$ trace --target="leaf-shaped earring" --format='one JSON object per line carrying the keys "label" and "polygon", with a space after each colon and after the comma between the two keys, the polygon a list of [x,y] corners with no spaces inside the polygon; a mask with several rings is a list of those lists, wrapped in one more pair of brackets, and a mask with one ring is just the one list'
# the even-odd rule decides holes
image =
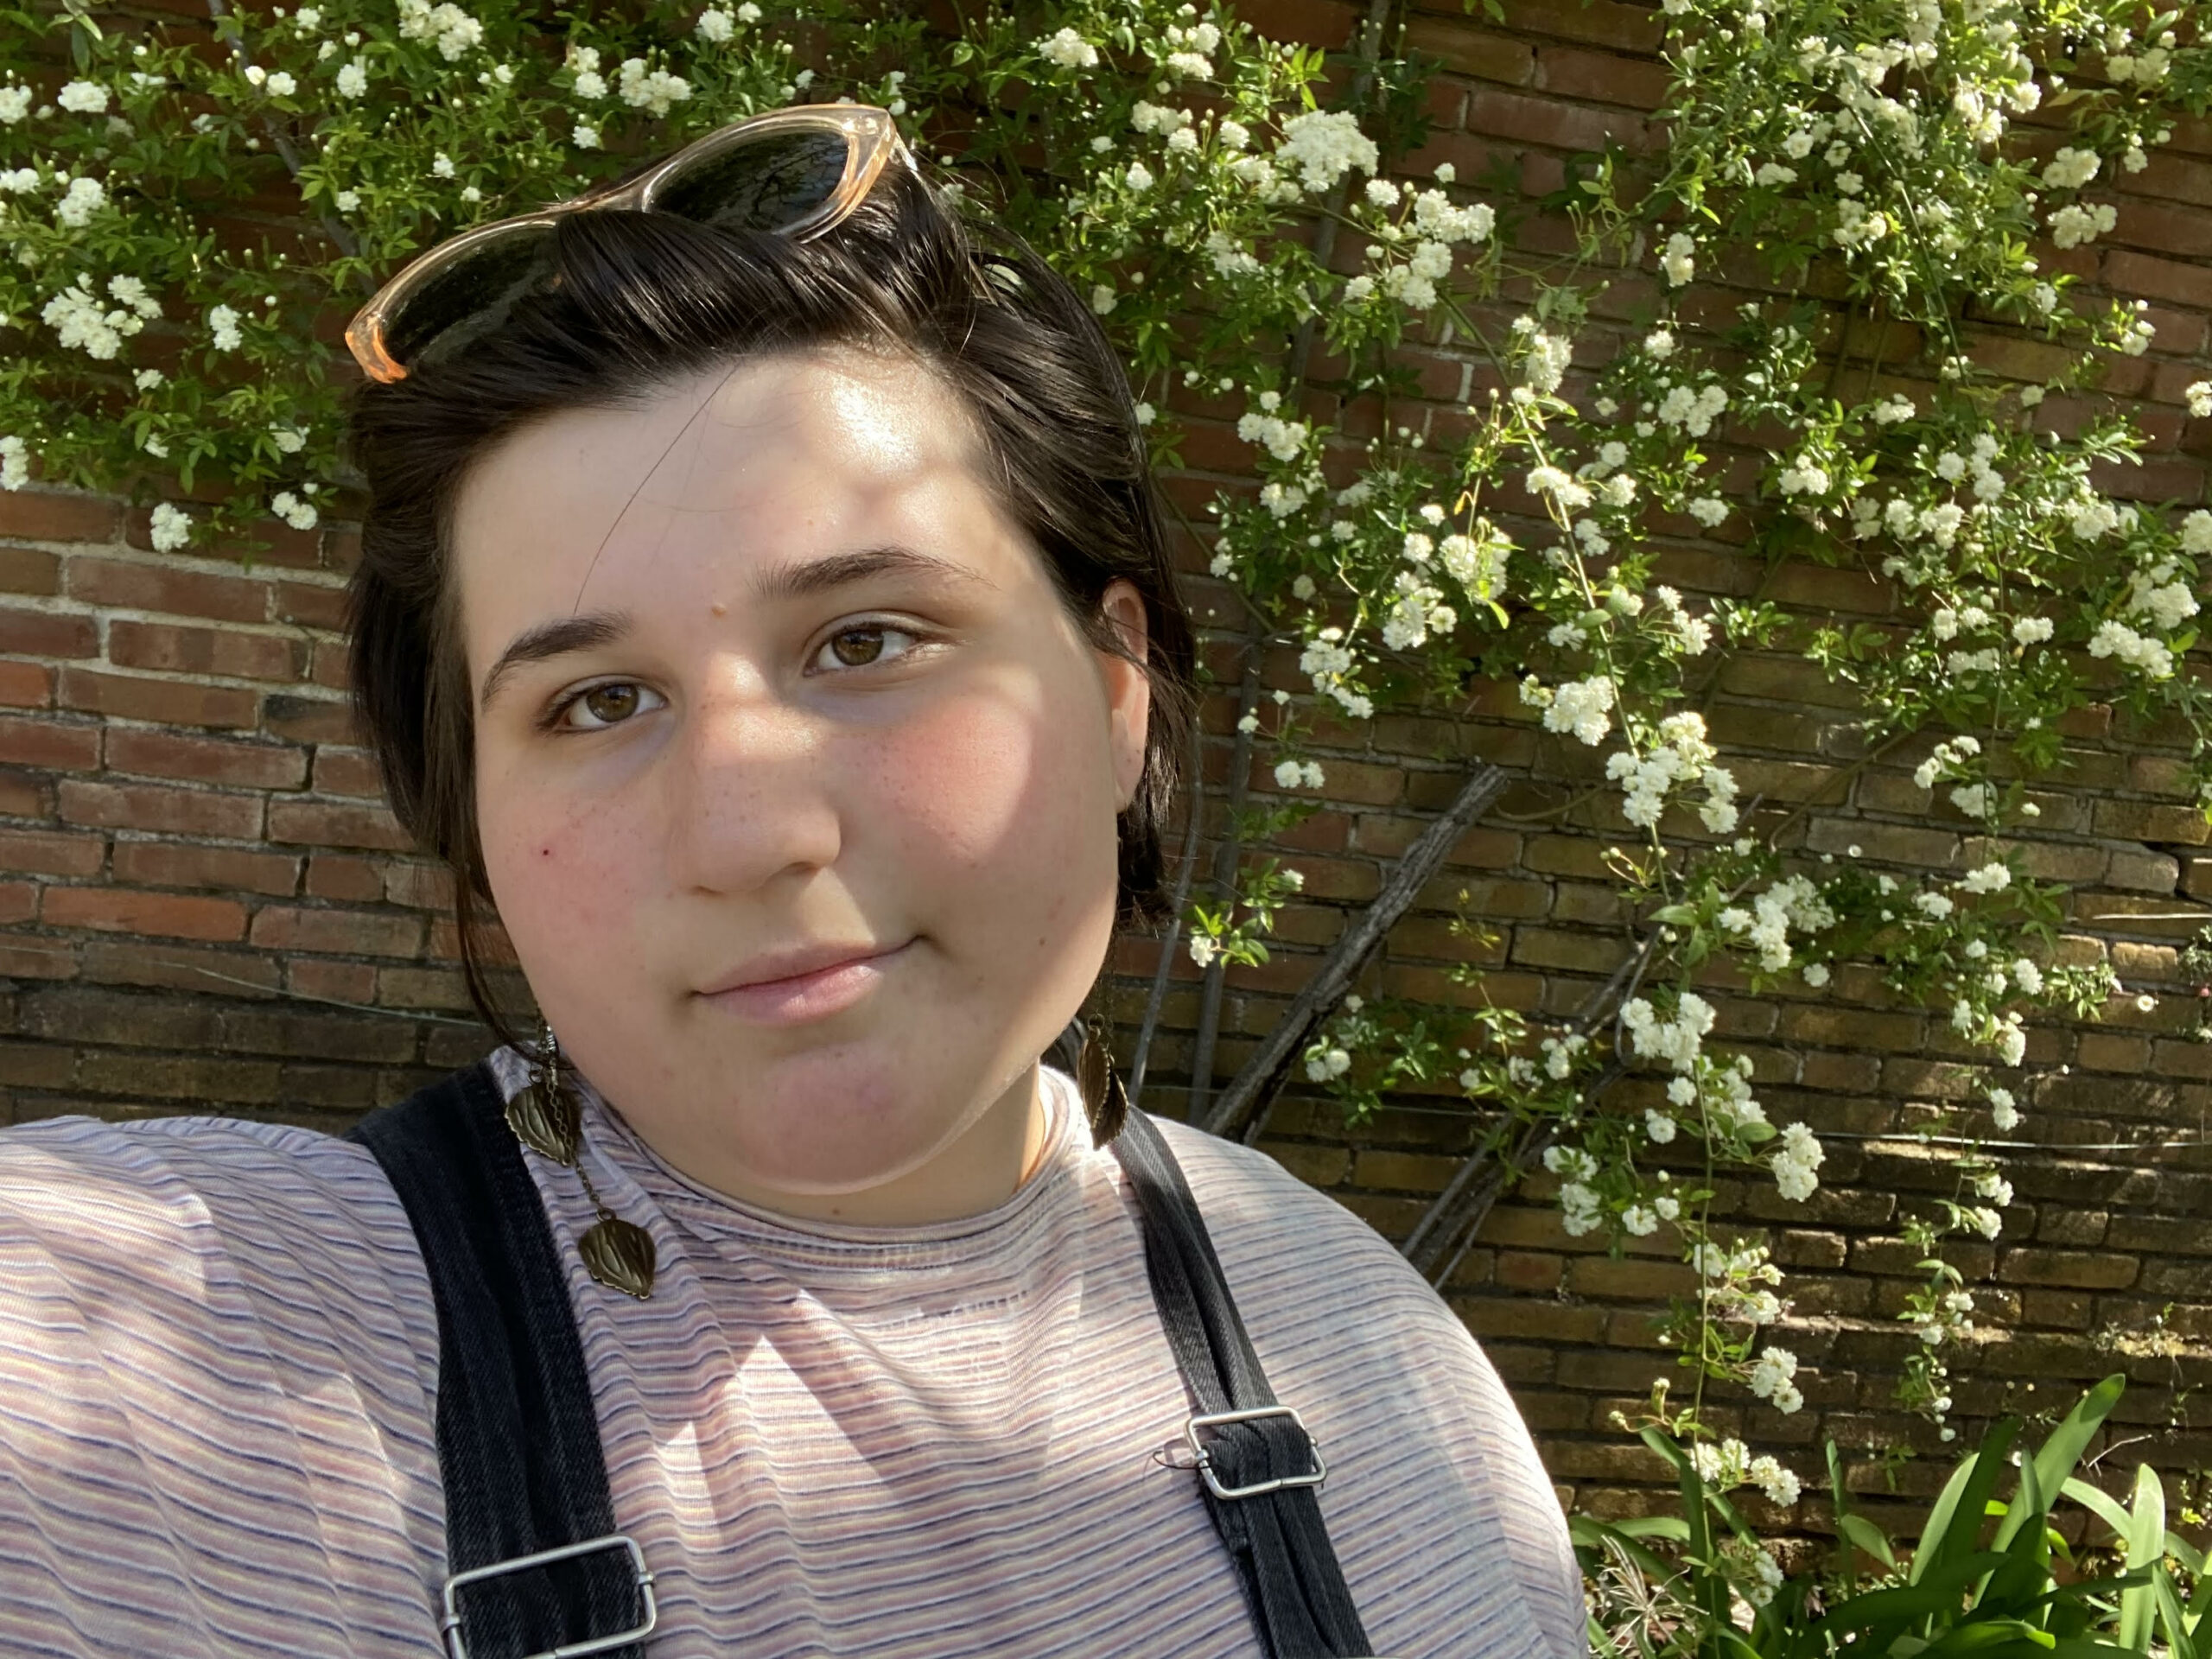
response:
{"label": "leaf-shaped earring", "polygon": [[594,1281],[641,1300],[650,1297],[657,1272],[657,1249],[647,1230],[617,1216],[601,1198],[582,1162],[582,1108],[576,1094],[561,1077],[557,1046],[548,1025],[543,1030],[541,1054],[527,1083],[505,1106],[505,1119],[519,1141],[542,1155],[575,1170],[599,1219],[577,1240],[580,1256]]}
{"label": "leaf-shaped earring", "polygon": [[1121,1132],[1128,1116],[1128,1103],[1124,1088],[1113,1061],[1102,1022],[1095,1017],[1086,1020],[1084,1037],[1077,1055],[1077,1080],[1096,1146],[1103,1147]]}

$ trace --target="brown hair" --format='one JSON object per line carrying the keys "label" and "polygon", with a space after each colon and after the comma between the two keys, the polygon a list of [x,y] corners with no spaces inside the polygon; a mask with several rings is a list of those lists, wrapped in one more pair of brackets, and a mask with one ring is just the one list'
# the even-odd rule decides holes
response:
{"label": "brown hair", "polygon": [[1108,583],[1124,578],[1138,588],[1147,615],[1153,706],[1144,772],[1118,824],[1121,920],[1155,919],[1164,912],[1162,830],[1172,807],[1194,700],[1192,630],[1177,590],[1146,451],[1122,368],[1088,308],[1031,250],[977,213],[957,212],[911,168],[894,165],[852,217],[814,241],[715,228],[664,213],[596,210],[563,215],[550,236],[555,280],[454,352],[416,365],[397,383],[363,385],[351,408],[349,448],[370,497],[348,601],[353,697],[396,816],[454,874],[464,974],[480,1012],[505,1034],[483,971],[478,924],[490,895],[475,820],[473,720],[464,660],[450,624],[449,537],[458,493],[472,466],[524,424],[566,409],[637,407],[670,381],[760,353],[849,344],[907,352],[943,376],[976,421],[990,486],[1038,549],[1067,610],[1101,648],[1119,649],[1098,606]]}

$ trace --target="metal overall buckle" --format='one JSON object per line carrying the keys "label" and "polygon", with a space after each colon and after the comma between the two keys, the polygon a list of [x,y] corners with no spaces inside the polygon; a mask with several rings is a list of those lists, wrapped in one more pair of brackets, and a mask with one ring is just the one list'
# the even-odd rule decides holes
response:
{"label": "metal overall buckle", "polygon": [[[1257,1497],[1279,1490],[1294,1487],[1319,1487],[1325,1478],[1326,1469],[1317,1444],[1299,1413],[1293,1407],[1279,1405],[1195,1415],[1185,1424],[1185,1436],[1194,1454],[1195,1464],[1207,1488],[1217,1498],[1230,1499]],[[1200,1428],[1255,1421],[1273,1417],[1288,1417],[1304,1435],[1315,1467],[1309,1474],[1283,1476],[1238,1487],[1224,1486],[1214,1472],[1212,1457],[1197,1434]]]}
{"label": "metal overall buckle", "polygon": [[653,1591],[654,1576],[647,1568],[639,1546],[628,1535],[614,1534],[471,1569],[448,1577],[444,1583],[442,1629],[449,1659],[470,1659],[461,1630],[461,1617],[456,1606],[456,1592],[462,1588],[498,1576],[616,1548],[627,1550],[643,1605],[643,1620],[632,1629],[609,1636],[563,1645],[531,1656],[529,1659],[578,1659],[642,1640],[657,1627],[658,1610]]}

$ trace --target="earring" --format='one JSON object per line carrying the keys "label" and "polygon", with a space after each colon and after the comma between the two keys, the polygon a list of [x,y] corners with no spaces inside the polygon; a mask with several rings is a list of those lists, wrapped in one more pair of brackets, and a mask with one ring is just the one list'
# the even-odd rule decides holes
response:
{"label": "earring", "polygon": [[1088,1018],[1077,1059],[1077,1080],[1096,1147],[1103,1147],[1122,1131],[1129,1108],[1126,1092],[1113,1060],[1102,1022],[1095,1016]]}
{"label": "earring", "polygon": [[582,1111],[576,1094],[561,1077],[558,1048],[549,1025],[543,1028],[540,1054],[533,1058],[531,1077],[505,1106],[505,1119],[520,1142],[545,1157],[575,1170],[599,1218],[578,1240],[579,1253],[593,1279],[640,1300],[650,1297],[657,1269],[657,1248],[646,1230],[617,1216],[600,1198],[581,1161]]}

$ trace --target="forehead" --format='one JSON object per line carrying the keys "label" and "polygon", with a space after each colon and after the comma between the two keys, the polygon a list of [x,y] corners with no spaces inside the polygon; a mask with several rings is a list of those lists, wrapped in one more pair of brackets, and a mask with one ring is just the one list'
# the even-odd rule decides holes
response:
{"label": "forehead", "polygon": [[971,415],[941,378],[910,358],[838,349],[750,358],[675,380],[625,408],[562,410],[504,439],[471,470],[457,497],[453,526],[454,578],[467,636],[559,609],[635,601],[746,567],[886,543],[972,543],[982,520],[999,517],[976,464],[981,452]]}

